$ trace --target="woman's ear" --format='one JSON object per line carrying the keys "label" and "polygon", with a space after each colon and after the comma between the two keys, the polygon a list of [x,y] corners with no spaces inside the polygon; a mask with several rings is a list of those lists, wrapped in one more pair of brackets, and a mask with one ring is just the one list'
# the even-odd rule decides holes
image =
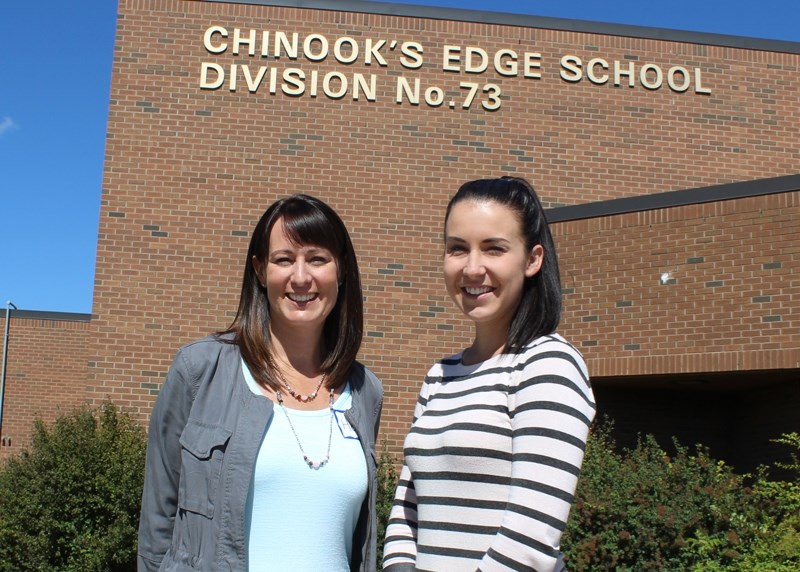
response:
{"label": "woman's ear", "polygon": [[525,276],[528,278],[532,277],[540,271],[543,263],[544,250],[541,244],[536,244],[531,250],[528,256],[525,271]]}
{"label": "woman's ear", "polygon": [[258,259],[254,254],[251,259],[252,264],[257,278],[262,288],[265,287],[264,280],[264,272],[263,274],[264,267],[264,263]]}

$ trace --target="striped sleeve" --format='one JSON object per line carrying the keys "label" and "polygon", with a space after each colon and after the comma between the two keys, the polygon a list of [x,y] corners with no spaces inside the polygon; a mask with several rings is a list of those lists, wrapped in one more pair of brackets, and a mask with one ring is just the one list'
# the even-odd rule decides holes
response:
{"label": "striped sleeve", "polygon": [[[416,546],[417,538],[417,499],[412,476],[408,466],[404,464],[399,478],[394,501],[389,517],[384,544],[384,551],[383,570],[393,572],[413,572],[415,568],[417,550]],[[428,382],[427,377],[422,386],[414,411],[412,425],[422,414],[427,402]]]}
{"label": "striped sleeve", "polygon": [[560,538],[566,524],[581,467],[588,431],[595,414],[595,405],[584,360],[575,348],[560,338],[552,337],[530,349],[515,369],[513,382],[509,390],[509,413],[511,417],[512,441],[511,487],[501,526],[479,565],[479,570],[486,572],[521,570],[552,571],[559,555]]}

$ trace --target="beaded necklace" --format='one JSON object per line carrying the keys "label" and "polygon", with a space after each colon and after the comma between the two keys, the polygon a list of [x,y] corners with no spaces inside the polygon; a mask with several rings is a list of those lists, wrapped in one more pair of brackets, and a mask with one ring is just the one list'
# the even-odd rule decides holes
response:
{"label": "beaded necklace", "polygon": [[[276,398],[284,413],[303,457],[304,462],[312,469],[320,469],[329,461],[330,457],[331,446],[333,430],[333,408],[335,391],[331,389],[329,400],[329,435],[326,456],[322,461],[315,461],[308,457],[304,450],[298,435],[292,423],[291,418],[285,406],[281,390],[276,390]],[[314,395],[316,396],[316,391]]]}
{"label": "beaded necklace", "polygon": [[305,395],[296,392],[289,384],[282,374],[278,370],[278,375],[283,385],[289,394],[295,399],[303,403],[307,403],[315,399],[327,375],[323,374],[315,390],[311,394]]}

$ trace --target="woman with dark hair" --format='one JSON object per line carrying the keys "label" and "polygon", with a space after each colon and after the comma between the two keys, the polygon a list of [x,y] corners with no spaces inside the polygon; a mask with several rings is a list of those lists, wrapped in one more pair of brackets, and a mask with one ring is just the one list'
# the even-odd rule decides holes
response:
{"label": "woman with dark hair", "polygon": [[424,381],[404,448],[405,459],[387,529],[384,553],[384,569],[393,572],[419,570],[530,570],[545,572],[564,569],[558,548],[576,488],[588,431],[596,410],[586,367],[580,352],[555,332],[561,316],[561,288],[555,246],[541,205],[531,185],[522,178],[505,177],[472,181],[461,186],[446,208],[444,240],[444,275],[447,291],[463,314],[474,322],[475,338],[468,348],[433,365]]}
{"label": "woman with dark hair", "polygon": [[238,571],[301,570],[369,571],[375,569],[376,495],[377,479],[375,447],[384,389],[373,373],[355,360],[363,334],[363,300],[358,266],[350,237],[340,217],[324,202],[306,195],[294,195],[275,202],[261,217],[250,240],[237,316],[228,329],[180,348],[151,413],[139,538],[139,570],[234,570]]}

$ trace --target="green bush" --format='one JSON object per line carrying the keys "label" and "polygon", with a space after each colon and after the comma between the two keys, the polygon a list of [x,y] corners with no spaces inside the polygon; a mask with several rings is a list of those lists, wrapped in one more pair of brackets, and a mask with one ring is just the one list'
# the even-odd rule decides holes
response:
{"label": "green bush", "polygon": [[697,572],[711,571],[742,572],[795,572],[800,569],[800,460],[797,455],[800,451],[800,434],[789,433],[773,441],[793,448],[791,463],[776,463],[776,467],[783,469],[795,479],[791,481],[770,479],[770,471],[768,467],[761,467],[753,489],[762,512],[757,527],[757,531],[752,540],[743,548],[741,561],[727,567],[709,568],[696,568]]}
{"label": "green bush", "polygon": [[[619,571],[770,572],[798,570],[800,546],[798,532],[797,502],[800,497],[796,483],[768,481],[765,469],[755,478],[735,474],[732,468],[710,457],[707,449],[699,445],[693,452],[675,442],[676,455],[668,456],[651,436],[642,438],[634,449],[618,452],[611,437],[611,425],[603,423],[594,429],[588,443],[575,503],[562,542],[567,555],[568,568],[574,572]],[[780,442],[800,446],[790,435]]]}
{"label": "green bush", "polygon": [[70,415],[60,416],[49,429],[41,420],[36,420],[30,448],[9,459],[0,470],[0,571],[112,571],[135,570],[138,522],[141,499],[146,442],[143,427],[113,405],[108,403],[96,409],[83,408]]}
{"label": "green bush", "polygon": [[395,491],[399,477],[395,465],[396,462],[394,458],[388,451],[388,446],[384,440],[378,463],[378,483],[376,508],[377,516],[377,560],[378,570],[380,570],[383,556],[383,546],[386,528],[391,510],[394,500]]}

